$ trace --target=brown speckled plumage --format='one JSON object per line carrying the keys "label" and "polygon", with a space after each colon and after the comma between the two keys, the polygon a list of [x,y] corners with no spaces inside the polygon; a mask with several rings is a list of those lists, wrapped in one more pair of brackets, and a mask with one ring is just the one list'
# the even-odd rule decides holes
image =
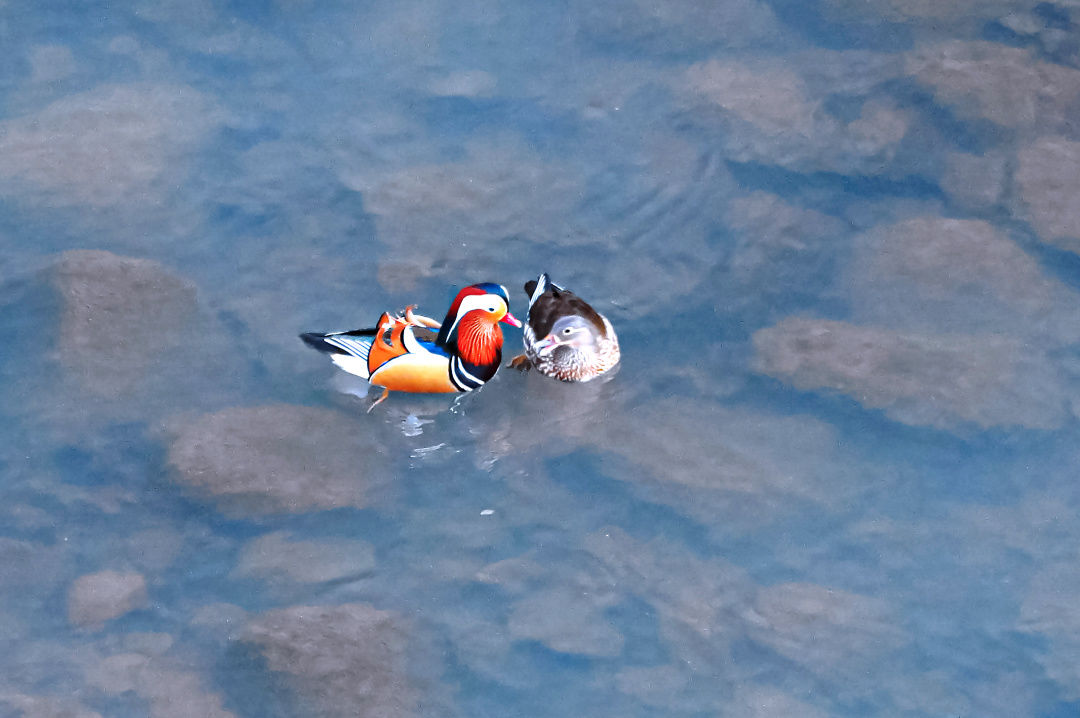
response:
{"label": "brown speckled plumage", "polygon": [[524,329],[525,354],[529,364],[545,375],[563,381],[588,381],[611,369],[619,362],[620,352],[617,337],[611,323],[590,305],[575,294],[552,283],[545,273],[536,280],[531,280],[525,284],[525,291],[530,297],[530,306]]}

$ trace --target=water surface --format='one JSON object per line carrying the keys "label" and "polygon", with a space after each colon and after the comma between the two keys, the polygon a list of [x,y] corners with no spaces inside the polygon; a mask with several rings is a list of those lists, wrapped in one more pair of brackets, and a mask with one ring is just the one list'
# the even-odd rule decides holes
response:
{"label": "water surface", "polygon": [[[0,0],[0,421],[0,633],[0,713],[13,716],[283,718],[287,716],[1055,717],[1080,713],[1080,490],[1076,485],[1080,396],[1080,37],[1075,3],[981,0],[566,2],[161,2],[56,4]],[[458,287],[477,281],[503,282],[523,315],[523,283],[543,270],[593,302],[619,329],[624,362],[609,380],[574,386],[504,370],[484,390],[463,398],[394,396],[373,411],[297,333],[358,327],[411,303],[438,317]],[[517,352],[521,334],[508,330],[506,356]]]}

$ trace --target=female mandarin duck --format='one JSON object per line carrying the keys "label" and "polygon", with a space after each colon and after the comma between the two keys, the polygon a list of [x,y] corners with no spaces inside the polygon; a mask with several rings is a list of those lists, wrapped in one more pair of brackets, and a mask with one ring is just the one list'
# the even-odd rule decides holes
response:
{"label": "female mandarin duck", "polygon": [[411,306],[406,309],[403,318],[383,313],[376,328],[323,334],[307,333],[300,335],[307,344],[329,355],[331,360],[342,369],[385,389],[369,409],[380,403],[393,391],[424,393],[468,392],[481,386],[493,377],[499,368],[503,338],[498,323],[505,322],[516,327],[523,326],[508,310],[509,299],[504,286],[482,282],[465,288],[458,293],[441,324],[430,318],[413,314]]}
{"label": "female mandarin duck", "polygon": [[515,358],[511,365],[522,370],[535,366],[542,374],[567,382],[582,382],[591,380],[614,367],[620,359],[618,339],[610,322],[582,299],[550,281],[549,276],[545,273],[525,284],[524,290],[530,296],[528,313],[523,331],[526,354]]}

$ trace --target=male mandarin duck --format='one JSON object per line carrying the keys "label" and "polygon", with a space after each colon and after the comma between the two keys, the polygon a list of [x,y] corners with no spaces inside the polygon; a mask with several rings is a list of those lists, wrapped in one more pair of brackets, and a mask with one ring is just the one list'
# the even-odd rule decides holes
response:
{"label": "male mandarin duck", "polygon": [[523,286],[530,298],[528,312],[523,330],[526,353],[514,359],[511,365],[523,371],[534,365],[542,374],[562,381],[573,382],[589,381],[614,367],[620,359],[620,351],[617,337],[611,323],[586,302],[573,293],[553,283],[544,272],[535,280],[531,280]]}
{"label": "male mandarin duck", "polygon": [[430,318],[414,314],[412,305],[406,309],[403,318],[383,312],[376,328],[322,334],[308,333],[299,335],[307,344],[329,355],[331,360],[344,370],[385,389],[369,410],[386,398],[390,391],[425,393],[467,392],[480,387],[495,375],[500,365],[503,339],[498,323],[504,322],[516,327],[523,326],[508,310],[509,300],[505,287],[492,283],[481,283],[464,288],[458,293],[441,324]]}

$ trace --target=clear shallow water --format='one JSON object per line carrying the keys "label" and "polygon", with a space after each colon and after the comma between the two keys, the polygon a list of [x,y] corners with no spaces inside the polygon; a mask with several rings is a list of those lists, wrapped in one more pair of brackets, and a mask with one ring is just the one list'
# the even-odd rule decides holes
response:
{"label": "clear shallow water", "polygon": [[[1080,141],[1080,49],[1071,2],[802,2],[470,4],[160,3],[50,7],[8,0],[0,5],[0,372],[3,376],[0,529],[0,705],[5,716],[201,716],[1071,716],[1080,708],[1077,446]],[[296,333],[358,326],[411,302],[438,316],[458,285],[487,279],[505,283],[522,314],[522,283],[544,269],[594,302],[618,326],[625,360],[610,381],[573,387],[505,371],[480,393],[460,399],[396,396],[368,415]]]}

